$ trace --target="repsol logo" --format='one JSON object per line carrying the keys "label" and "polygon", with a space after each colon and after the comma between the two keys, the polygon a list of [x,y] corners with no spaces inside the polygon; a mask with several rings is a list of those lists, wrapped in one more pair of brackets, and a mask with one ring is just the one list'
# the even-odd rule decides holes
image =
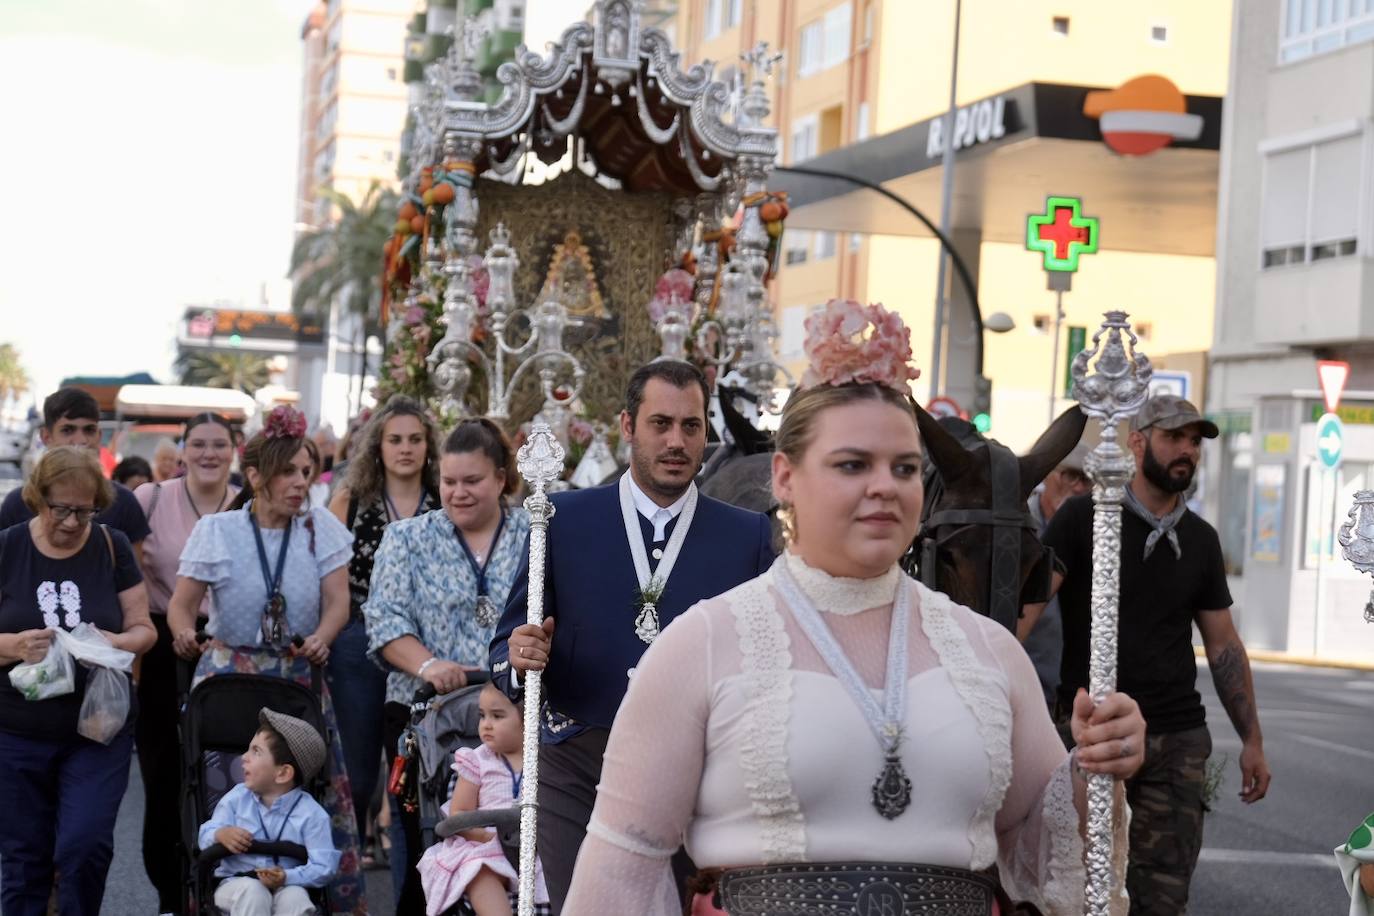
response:
{"label": "repsol logo", "polygon": [[[1003,95],[989,99],[985,99],[956,110],[953,139],[953,148],[957,150],[1004,137],[1007,131],[1007,100]],[[947,115],[929,122],[926,149],[927,159],[935,159],[943,155],[945,141],[944,128],[948,119]]]}

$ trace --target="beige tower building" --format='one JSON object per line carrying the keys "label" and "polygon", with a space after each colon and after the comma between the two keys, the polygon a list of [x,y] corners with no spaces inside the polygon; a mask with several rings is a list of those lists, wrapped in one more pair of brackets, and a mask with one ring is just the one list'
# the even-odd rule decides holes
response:
{"label": "beige tower building", "polygon": [[316,194],[319,188],[333,188],[358,202],[374,181],[395,185],[401,134],[407,113],[407,91],[402,72],[408,22],[416,5],[415,0],[329,0],[318,5],[307,18],[302,30],[303,78],[297,206],[297,224],[318,225],[329,218],[329,205]]}
{"label": "beige tower building", "polygon": [[[1189,395],[1201,403],[1215,292],[1215,235],[1221,104],[1228,80],[1231,3],[1167,0],[1146,4],[1061,0],[1052,5],[1011,0],[963,0],[957,94],[960,108],[951,236],[976,280],[982,315],[1004,312],[1016,321],[1014,331],[985,335],[983,374],[992,380],[992,434],[1015,448],[1028,446],[1053,408],[1062,410],[1070,326],[1095,330],[1106,308],[1124,308],[1140,323],[1146,353],[1190,382]],[[675,34],[686,60],[712,59],[726,76],[742,51],[762,39],[785,53],[785,66],[773,89],[782,165],[812,166],[866,178],[901,196],[938,224],[941,212],[941,126],[949,103],[955,0],[681,0]],[[915,218],[868,190],[781,173],[770,183],[793,194],[781,269],[773,291],[785,360],[800,361],[805,315],[832,296],[881,301],[906,317],[918,363],[926,371],[931,361],[939,244]],[[1097,121],[1082,111],[1089,90],[1113,88],[1144,74],[1163,74],[1176,85],[1201,132],[1143,157],[1125,157],[1106,146]],[[1026,216],[1043,209],[1049,194],[1080,196],[1086,213],[1101,218],[1101,252],[1085,258],[1065,302],[1057,362],[1053,356],[1055,303],[1037,255],[1025,250]],[[971,303],[956,282],[951,292],[947,365],[976,362]],[[977,399],[971,371],[951,372],[938,387],[970,411]],[[924,396],[931,379],[927,370],[917,389]]]}

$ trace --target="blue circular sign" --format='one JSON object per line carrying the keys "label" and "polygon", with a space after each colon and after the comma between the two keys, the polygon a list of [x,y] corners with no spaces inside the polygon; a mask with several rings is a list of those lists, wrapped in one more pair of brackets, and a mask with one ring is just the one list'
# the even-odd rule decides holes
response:
{"label": "blue circular sign", "polygon": [[1344,433],[1343,424],[1337,415],[1327,412],[1319,418],[1317,425],[1317,456],[1323,467],[1330,469],[1339,468],[1342,459]]}

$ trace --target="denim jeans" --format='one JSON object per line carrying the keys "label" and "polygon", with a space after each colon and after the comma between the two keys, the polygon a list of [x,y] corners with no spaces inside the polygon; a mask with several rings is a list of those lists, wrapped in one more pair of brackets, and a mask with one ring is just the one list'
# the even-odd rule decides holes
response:
{"label": "denim jeans", "polygon": [[367,657],[367,636],[364,621],[355,618],[342,630],[332,645],[326,671],[330,691],[332,695],[351,789],[360,842],[365,840],[367,815],[380,772],[383,746],[383,709],[387,674]]}

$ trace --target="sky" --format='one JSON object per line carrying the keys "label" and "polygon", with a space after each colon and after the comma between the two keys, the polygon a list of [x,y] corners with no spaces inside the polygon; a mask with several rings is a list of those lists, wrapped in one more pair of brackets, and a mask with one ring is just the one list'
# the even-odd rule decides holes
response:
{"label": "sky", "polygon": [[[244,308],[258,308],[263,284],[282,286],[293,234],[301,66],[300,30],[312,0],[1,0],[0,22],[0,183],[0,340],[18,347],[38,402],[65,376],[148,372],[170,382],[177,322],[186,306],[225,300]],[[526,41],[537,50],[588,9],[589,0],[529,0]]]}

